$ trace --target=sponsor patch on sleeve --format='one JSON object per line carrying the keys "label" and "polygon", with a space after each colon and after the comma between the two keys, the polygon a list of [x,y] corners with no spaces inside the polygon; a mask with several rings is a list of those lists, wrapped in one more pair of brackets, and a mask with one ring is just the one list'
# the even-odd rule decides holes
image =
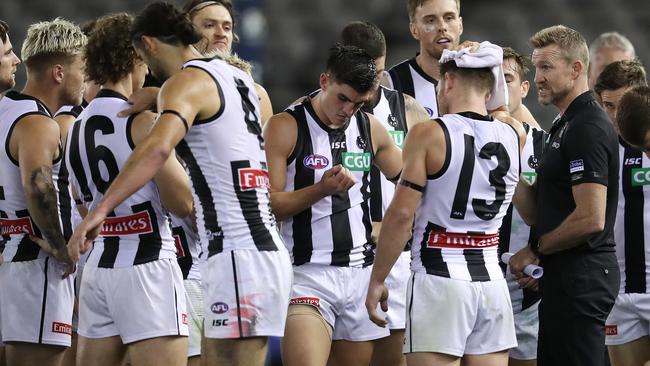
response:
{"label": "sponsor patch on sleeve", "polygon": [[570,173],[575,173],[579,172],[584,171],[584,164],[583,159],[576,159],[578,160],[574,160],[570,161],[569,165],[569,169]]}

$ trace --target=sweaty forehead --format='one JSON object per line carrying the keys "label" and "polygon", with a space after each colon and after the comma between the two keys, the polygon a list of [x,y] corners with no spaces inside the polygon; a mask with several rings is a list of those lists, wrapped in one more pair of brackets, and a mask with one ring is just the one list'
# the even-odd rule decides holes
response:
{"label": "sweaty forehead", "polygon": [[214,20],[222,22],[232,22],[232,18],[230,14],[226,8],[221,5],[216,4],[208,6],[198,11],[194,16],[194,20],[202,20],[207,19]]}
{"label": "sweaty forehead", "polygon": [[531,58],[533,63],[541,61],[555,61],[563,58],[562,53],[558,45],[553,44],[540,48],[535,48],[532,54]]}
{"label": "sweaty forehead", "polygon": [[416,18],[420,18],[433,15],[443,15],[447,13],[458,13],[458,8],[457,4],[455,0],[427,0],[420,6],[416,8],[415,15]]}
{"label": "sweaty forehead", "polygon": [[503,70],[504,74],[509,75],[507,74],[514,75],[518,75],[518,65],[516,61],[512,58],[507,58],[503,60]]}

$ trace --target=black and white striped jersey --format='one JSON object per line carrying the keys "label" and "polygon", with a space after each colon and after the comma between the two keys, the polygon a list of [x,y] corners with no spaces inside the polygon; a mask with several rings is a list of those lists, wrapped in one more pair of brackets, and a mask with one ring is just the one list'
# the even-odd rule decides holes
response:
{"label": "black and white striped jersey", "polygon": [[[523,220],[511,203],[499,231],[500,236],[499,249],[499,258],[502,253],[508,252],[515,253],[527,246],[532,235],[531,228]],[[544,149],[546,134],[543,130],[530,127],[528,124],[524,124],[527,134],[526,142],[521,155],[521,175],[531,186],[536,180],[537,175],[536,169]],[[500,264],[505,274],[509,287],[514,312],[517,313],[535,304],[540,298],[540,292],[527,289],[521,289],[508,269],[506,265],[501,262]]]}
{"label": "black and white striped jersey", "polygon": [[73,116],[76,120],[79,116],[83,110],[88,104],[89,103],[84,100],[83,100],[81,105],[74,106],[70,105],[66,105],[61,107],[58,111],[55,112],[54,117],[55,118],[59,116],[66,115]]}
{"label": "black and white striped jersey", "polygon": [[435,118],[439,115],[437,96],[437,87],[438,81],[426,74],[417,63],[416,58],[416,57],[406,60],[392,67],[388,72],[390,76],[390,81],[392,88],[415,98],[426,110],[431,118]]}
{"label": "black and white striped jersey", "polygon": [[200,240],[197,230],[192,224],[192,217],[180,218],[170,213],[170,221],[178,259],[178,263],[183,275],[183,280],[200,280],[201,278],[199,266]]}
{"label": "black and white striped jersey", "polygon": [[439,123],[445,133],[446,147],[446,158],[442,169],[434,175],[428,176],[422,199],[416,211],[412,249],[412,270],[449,278],[471,281],[488,281],[504,278],[497,256],[499,237],[498,230],[509,206],[519,177],[519,148],[518,135],[511,126],[472,112],[445,115],[430,123]]}
{"label": "black and white striped jersey", "polygon": [[[9,91],[0,101],[0,136],[4,142],[4,148],[0,153],[0,230],[4,241],[3,255],[4,261],[12,262],[28,261],[48,256],[36,243],[29,239],[29,235],[41,236],[40,231],[31,218],[29,214],[21,180],[20,169],[18,163],[10,154],[9,142],[13,129],[18,121],[27,116],[35,114],[39,114],[52,117],[46,106],[36,98],[13,91]],[[52,163],[53,181],[56,189],[58,189],[58,182],[61,165],[61,155]],[[59,207],[70,199],[69,195],[57,193],[57,203]]]}
{"label": "black and white striped jersey", "polygon": [[[117,117],[118,112],[128,107],[127,97],[103,88],[84,110],[68,133],[65,154],[66,165],[70,167],[70,178],[86,208],[90,210],[99,203],[106,191],[128,159],[135,147],[131,134],[131,126],[135,116],[124,118]],[[114,209],[108,216],[85,264],[103,268],[118,268],[141,264],[160,259],[176,258],[176,252],[166,211],[162,206],[158,190],[154,182],[150,181]]]}
{"label": "black and white striped jersey", "polygon": [[212,77],[218,88],[222,106],[215,115],[205,120],[195,120],[185,137],[175,148],[187,166],[193,189],[198,231],[201,239],[202,251],[209,256],[228,250],[241,249],[253,249],[263,251],[284,250],[270,205],[269,181],[261,129],[259,101],[252,78],[247,74],[217,58],[191,60],[184,64],[183,68],[196,68],[204,71]]}
{"label": "black and white striped jersey", "polygon": [[647,211],[650,206],[650,160],[647,155],[640,150],[632,147],[619,138],[619,155],[620,162],[618,208],[614,229],[616,245],[616,253],[620,269],[621,276],[620,293],[650,293],[650,216]]}
{"label": "black and white striped jersey", "polygon": [[312,263],[339,266],[361,267],[371,265],[374,259],[374,246],[371,242],[371,228],[369,201],[369,186],[370,170],[374,159],[370,131],[370,124],[366,114],[359,110],[342,128],[332,129],[319,120],[309,98],[301,103],[289,107],[286,111],[295,118],[297,126],[297,140],[293,151],[287,162],[287,173],[284,191],[295,191],[318,183],[326,171],[339,164],[349,169],[356,179],[356,184],[346,192],[333,195],[324,198],[302,212],[282,222],[281,233],[285,243],[291,254],[294,265]]}
{"label": "black and white striped jersey", "polygon": [[[406,119],[404,100],[404,95],[400,92],[383,87],[379,87],[379,98],[375,105],[363,105],[362,110],[371,114],[378,119],[387,130],[397,146],[401,149],[408,129]],[[370,200],[371,218],[373,222],[381,222],[383,219],[383,215],[393,197],[395,189],[395,184],[387,179],[392,177],[385,177],[377,167],[373,165],[371,168],[370,189],[371,196]]]}

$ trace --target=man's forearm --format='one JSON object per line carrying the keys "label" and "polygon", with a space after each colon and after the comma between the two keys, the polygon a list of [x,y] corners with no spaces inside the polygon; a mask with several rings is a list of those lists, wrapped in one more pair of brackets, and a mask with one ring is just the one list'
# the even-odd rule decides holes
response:
{"label": "man's forearm", "polygon": [[325,197],[323,193],[316,184],[295,191],[287,192],[275,192],[271,193],[271,206],[274,214],[279,221],[281,221],[296,215],[310,207],[317,202]]}
{"label": "man's forearm", "polygon": [[539,252],[546,255],[570,249],[582,244],[599,230],[594,229],[592,223],[593,219],[585,215],[579,215],[575,210],[555,229],[542,236],[539,240]]}
{"label": "man's forearm", "polygon": [[373,267],[371,281],[384,282],[394,264],[402,252],[411,234],[411,230],[413,219],[412,215],[397,214],[388,210],[384,218],[378,240],[375,261]]}
{"label": "man's forearm", "polygon": [[518,212],[526,224],[530,226],[535,225],[537,220],[536,213],[536,192],[535,187],[520,179],[517,185],[513,199],[513,203]]}
{"label": "man's forearm", "polygon": [[65,248],[66,242],[63,236],[58,214],[57,196],[52,177],[52,168],[44,166],[32,172],[26,192],[26,198],[28,210],[32,219],[39,229],[43,237],[50,246],[50,251],[59,251]]}

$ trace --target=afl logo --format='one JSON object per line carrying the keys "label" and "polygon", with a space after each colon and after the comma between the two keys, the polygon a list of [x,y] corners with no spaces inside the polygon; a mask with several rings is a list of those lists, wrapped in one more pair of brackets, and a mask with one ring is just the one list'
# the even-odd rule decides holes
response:
{"label": "afl logo", "polygon": [[229,308],[227,304],[222,302],[216,302],[211,305],[211,311],[216,314],[222,314],[228,311]]}
{"label": "afl logo", "polygon": [[433,117],[434,113],[432,109],[428,107],[424,107],[425,109],[428,113],[430,117]]}
{"label": "afl logo", "polygon": [[313,155],[308,155],[304,157],[303,161],[303,165],[308,168],[313,169],[321,169],[326,168],[329,164],[329,160],[324,156],[316,154],[311,154]]}
{"label": "afl logo", "polygon": [[539,163],[537,158],[533,155],[531,155],[528,160],[528,164],[530,168],[535,169],[539,168]]}

